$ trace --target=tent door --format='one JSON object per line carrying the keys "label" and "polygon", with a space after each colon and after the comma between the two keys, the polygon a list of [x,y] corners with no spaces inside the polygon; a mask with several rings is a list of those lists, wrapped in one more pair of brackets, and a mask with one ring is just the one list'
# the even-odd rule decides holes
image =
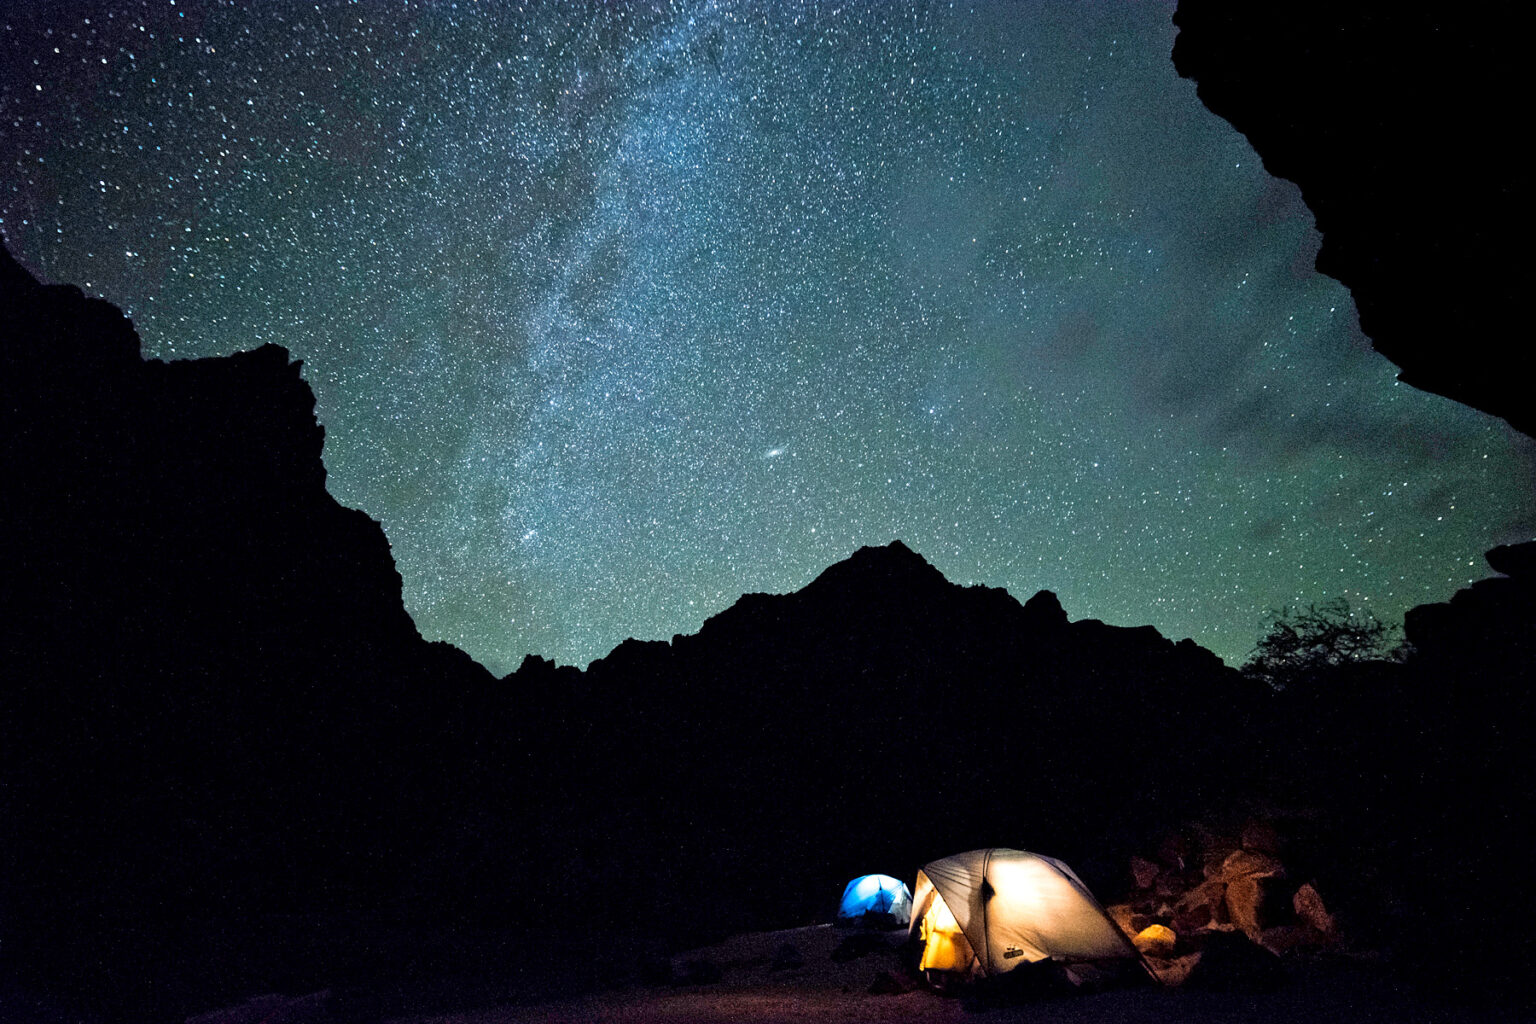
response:
{"label": "tent door", "polygon": [[920,970],[953,971],[969,972],[975,957],[974,951],[942,896],[935,892],[921,923],[920,937],[923,943],[923,951],[920,965]]}

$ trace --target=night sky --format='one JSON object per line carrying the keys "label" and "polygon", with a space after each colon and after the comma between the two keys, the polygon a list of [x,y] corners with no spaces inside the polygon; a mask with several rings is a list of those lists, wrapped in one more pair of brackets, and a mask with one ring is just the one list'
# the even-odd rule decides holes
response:
{"label": "night sky", "polygon": [[1487,574],[1481,551],[1536,532],[1535,446],[1490,417],[1394,382],[1395,368],[1368,349],[1346,289],[1311,269],[1319,238],[1294,186],[1269,178],[1242,136],[1204,109],[1170,63],[1172,4],[753,2],[636,3],[243,2],[13,3],[0,5],[0,232],[34,274],[108,297],[132,315],[149,357],[207,357],[275,341],[294,352],[318,398],[331,493],[384,523],[422,634],[459,645],[499,674],[531,652],[582,665],[624,640],[692,632],[744,592],[794,590],[860,546],[901,538],[956,582],[1057,591],[1068,614],[1192,637],[1235,664],[1252,649],[1267,609],[1343,597],[1389,620]]}

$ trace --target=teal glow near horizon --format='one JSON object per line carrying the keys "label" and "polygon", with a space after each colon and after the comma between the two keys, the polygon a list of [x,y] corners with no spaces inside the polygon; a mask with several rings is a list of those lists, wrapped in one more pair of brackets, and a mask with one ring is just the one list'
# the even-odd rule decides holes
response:
{"label": "teal glow near horizon", "polygon": [[531,653],[582,665],[624,640],[689,633],[744,592],[794,590],[860,546],[900,538],[956,582],[1057,592],[1068,614],[1192,637],[1235,664],[1253,647],[1268,609],[1341,597],[1388,620],[1486,574],[1482,550],[1533,535],[1532,443],[1494,419],[1401,385],[1360,334],[1348,292],[1311,269],[1318,240],[1295,187],[1268,177],[1242,137],[1205,110],[1171,66],[1171,5],[683,2],[662,5],[144,2],[58,4],[1,15],[0,229],[19,258],[46,280],[75,282],[127,309],[154,358],[212,356],[276,341],[300,357],[319,401],[332,494],[384,523],[422,634],[455,643],[500,674]]}

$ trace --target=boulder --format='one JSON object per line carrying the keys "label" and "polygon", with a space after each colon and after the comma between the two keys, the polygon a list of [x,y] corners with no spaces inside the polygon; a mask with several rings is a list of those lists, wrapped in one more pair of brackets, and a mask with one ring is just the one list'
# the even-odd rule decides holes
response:
{"label": "boulder", "polygon": [[1178,932],[1189,933],[1197,931],[1210,925],[1214,919],[1213,909],[1209,905],[1200,904],[1185,908],[1176,907],[1171,924]]}
{"label": "boulder", "polygon": [[1157,863],[1138,856],[1132,856],[1130,860],[1130,869],[1135,886],[1139,889],[1146,889],[1151,887],[1160,873],[1160,868]]}
{"label": "boulder", "polygon": [[1298,920],[1325,936],[1334,936],[1337,927],[1335,919],[1327,910],[1319,893],[1310,882],[1298,888],[1293,897],[1293,909]]}
{"label": "boulder", "polygon": [[1172,955],[1178,940],[1177,933],[1164,925],[1153,924],[1135,935],[1133,943],[1142,954],[1165,957]]}
{"label": "boulder", "polygon": [[1134,926],[1133,921],[1137,915],[1131,905],[1127,903],[1117,903],[1105,907],[1105,911],[1120,930],[1128,936],[1133,936],[1141,929]]}
{"label": "boulder", "polygon": [[1260,906],[1264,892],[1257,876],[1237,876],[1226,886],[1225,900],[1232,923],[1249,935],[1256,935],[1260,930]]}
{"label": "boulder", "polygon": [[1153,894],[1163,900],[1176,902],[1190,887],[1190,882],[1179,874],[1170,870],[1164,870],[1154,881],[1152,889]]}
{"label": "boulder", "polygon": [[1145,962],[1158,983],[1167,988],[1175,988],[1184,984],[1201,958],[1201,953],[1194,952],[1172,958],[1150,958]]}
{"label": "boulder", "polygon": [[1229,881],[1226,887],[1225,900],[1231,923],[1250,937],[1255,938],[1267,928],[1291,922],[1292,914],[1284,880],[1280,877],[1267,875],[1241,875]]}
{"label": "boulder", "polygon": [[1205,915],[1207,920],[1225,924],[1230,919],[1226,913],[1225,900],[1227,883],[1219,878],[1207,880],[1188,890],[1175,905],[1175,915],[1199,915],[1200,908],[1207,908],[1210,912]]}
{"label": "boulder", "polygon": [[1286,871],[1281,861],[1271,854],[1244,849],[1230,854],[1222,863],[1220,875],[1230,882],[1235,879],[1248,876],[1284,877]]}
{"label": "boulder", "polygon": [[1206,848],[1201,862],[1203,876],[1208,879],[1222,877],[1224,865],[1227,859],[1234,853],[1236,849],[1229,840],[1213,840]]}
{"label": "boulder", "polygon": [[[1187,902],[1182,901],[1174,907],[1172,925],[1178,932],[1188,934],[1209,926],[1215,919],[1215,905],[1201,900]],[[1223,908],[1225,887],[1222,886],[1222,904]]]}

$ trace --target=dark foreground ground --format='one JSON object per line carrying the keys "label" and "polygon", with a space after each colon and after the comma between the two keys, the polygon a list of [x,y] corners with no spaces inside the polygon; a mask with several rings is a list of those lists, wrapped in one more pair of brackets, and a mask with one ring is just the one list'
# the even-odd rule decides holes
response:
{"label": "dark foreground ground", "polygon": [[[1454,1024],[1502,1024],[1531,1019],[1513,1006],[1455,1004],[1417,991],[1406,979],[1380,964],[1340,956],[1288,962],[1276,987],[1267,991],[1230,991],[1149,985],[1086,993],[1049,994],[1010,1003],[984,1001],[971,994],[940,996],[917,985],[902,967],[897,934],[856,956],[849,955],[849,932],[823,925],[782,931],[738,935],[714,945],[636,967],[631,978],[608,977],[604,988],[574,995],[557,994],[581,983],[580,953],[573,950],[570,970],[553,973],[509,965],[499,994],[484,986],[468,998],[478,1008],[447,1012],[452,992],[420,993],[417,1007],[370,1000],[366,993],[327,991],[296,997],[271,995],[189,1018],[189,1024],[306,1024],[347,1020],[409,1024],[557,1024],[562,1021],[625,1024],[704,1024],[710,1022],[897,1024],[901,1022],[975,1020],[1040,1024],[1087,1024],[1189,1021],[1209,1024],[1325,1024],[1334,1022]],[[591,980],[607,972],[611,957],[590,949]]]}

